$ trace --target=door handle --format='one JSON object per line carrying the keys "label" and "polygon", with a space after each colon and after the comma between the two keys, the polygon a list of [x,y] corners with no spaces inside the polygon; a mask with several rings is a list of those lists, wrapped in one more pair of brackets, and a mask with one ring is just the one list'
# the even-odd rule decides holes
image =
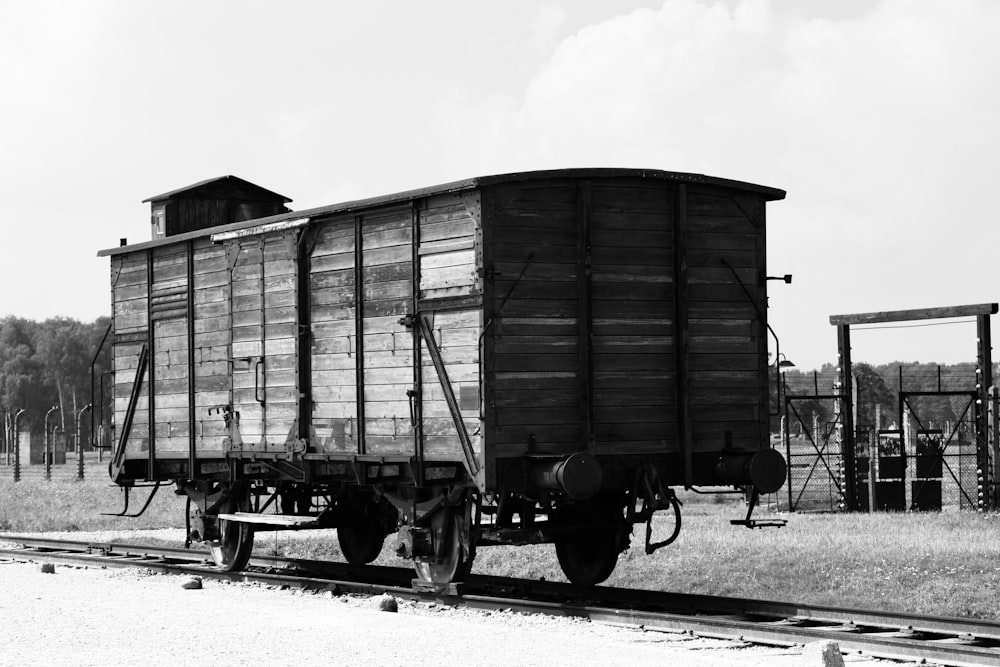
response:
{"label": "door handle", "polygon": [[261,370],[265,361],[262,357],[257,360],[255,367],[255,398],[261,405],[265,405],[265,399],[263,393],[265,388],[261,386]]}

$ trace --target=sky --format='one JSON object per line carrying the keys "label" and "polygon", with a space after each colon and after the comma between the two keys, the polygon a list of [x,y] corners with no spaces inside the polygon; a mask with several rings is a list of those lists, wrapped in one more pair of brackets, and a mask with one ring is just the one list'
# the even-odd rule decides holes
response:
{"label": "sky", "polygon": [[[996,0],[751,0],[375,1],[362,3],[229,1],[193,2],[2,0],[0,14],[0,278],[5,287],[0,314],[39,319],[63,315],[88,321],[110,313],[108,262],[97,250],[149,238],[149,196],[230,173],[292,198],[291,208],[300,209],[494,173],[569,167],[629,167],[700,173],[785,189],[789,195],[768,208],[768,262],[770,275],[794,274],[792,285],[771,282],[769,319],[786,357],[804,371],[837,360],[837,338],[829,315],[1000,301],[995,259],[1000,243],[993,182],[1000,174],[1000,7]],[[975,324],[949,321],[905,329],[853,331],[855,361],[967,361],[975,358]]]}

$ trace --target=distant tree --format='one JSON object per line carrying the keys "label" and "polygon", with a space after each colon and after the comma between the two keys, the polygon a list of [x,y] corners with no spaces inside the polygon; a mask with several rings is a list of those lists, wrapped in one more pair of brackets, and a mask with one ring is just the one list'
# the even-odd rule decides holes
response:
{"label": "distant tree", "polygon": [[[0,318],[0,400],[7,411],[16,408],[26,410],[22,422],[22,428],[41,427],[44,414],[54,405],[60,407],[60,424],[64,430],[71,430],[76,426],[73,422],[74,410],[80,411],[89,401],[91,364],[101,338],[107,330],[110,318],[103,317],[90,324],[63,317],[51,318],[40,323],[16,317]],[[98,375],[110,368],[110,346],[106,345],[97,360],[96,371]]]}
{"label": "distant tree", "polygon": [[34,342],[35,322],[15,317],[8,317],[0,320],[0,399],[7,410],[22,409],[26,411],[24,423],[29,424],[37,420],[38,411],[46,404],[46,390],[42,376],[41,365],[35,357],[35,346]]}
{"label": "distant tree", "polygon": [[883,374],[879,372],[870,364],[863,362],[853,363],[852,369],[855,379],[855,398],[857,405],[857,426],[882,426],[876,423],[876,405],[880,406],[883,413],[893,409],[898,401],[898,394],[889,387]]}

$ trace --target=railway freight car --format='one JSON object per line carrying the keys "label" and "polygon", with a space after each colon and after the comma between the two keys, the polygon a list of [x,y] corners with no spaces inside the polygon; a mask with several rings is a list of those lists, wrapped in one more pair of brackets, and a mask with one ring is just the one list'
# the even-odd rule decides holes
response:
{"label": "railway freight car", "polygon": [[654,511],[680,512],[672,486],[742,486],[773,493],[785,480],[785,462],[769,445],[768,325],[766,321],[765,204],[785,197],[781,190],[695,174],[623,169],[576,169],[498,175],[295,212],[285,212],[286,198],[230,176],[152,197],[154,240],[109,249],[113,311],[115,449],[109,472],[125,488],[171,482],[189,501],[190,535],[207,544],[220,568],[242,569],[251,553],[254,531],[334,527],[347,561],[369,563],[380,553],[386,536],[398,531],[397,552],[413,561],[420,578],[441,586],[466,575],[478,546],[552,542],[565,575],[576,583],[606,580],[630,542],[633,524],[646,523],[646,551],[660,545],[649,536]]}

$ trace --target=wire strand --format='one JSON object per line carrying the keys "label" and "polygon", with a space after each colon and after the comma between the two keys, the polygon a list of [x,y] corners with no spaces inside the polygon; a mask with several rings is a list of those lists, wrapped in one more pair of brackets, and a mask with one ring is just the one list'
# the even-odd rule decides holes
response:
{"label": "wire strand", "polygon": [[969,319],[966,320],[959,320],[944,322],[920,324],[897,325],[883,326],[860,326],[852,327],[852,332],[859,331],[865,331],[885,329],[916,328],[974,323],[977,320]]}

